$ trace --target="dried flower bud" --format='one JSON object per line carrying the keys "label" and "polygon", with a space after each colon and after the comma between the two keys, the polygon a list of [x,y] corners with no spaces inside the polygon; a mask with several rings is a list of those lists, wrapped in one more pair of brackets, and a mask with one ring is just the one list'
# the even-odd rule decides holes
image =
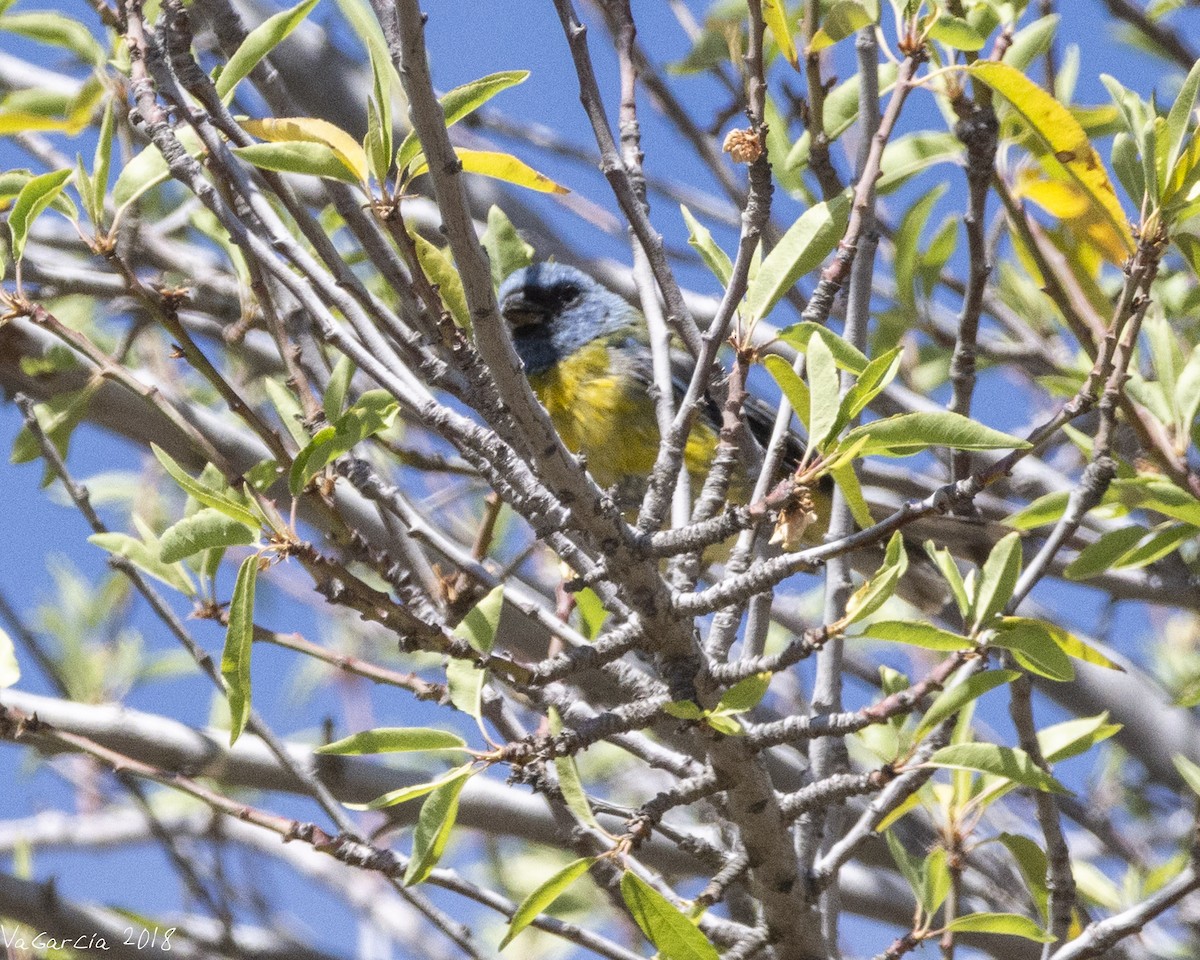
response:
{"label": "dried flower bud", "polygon": [[770,543],[781,543],[785,551],[791,552],[797,550],[803,542],[805,534],[809,527],[819,519],[810,491],[806,486],[798,488],[796,498],[780,511]]}
{"label": "dried flower bud", "polygon": [[731,155],[734,162],[739,163],[751,163],[757,160],[763,154],[763,146],[762,141],[758,134],[751,130],[733,130],[726,137],[723,144],[723,150]]}

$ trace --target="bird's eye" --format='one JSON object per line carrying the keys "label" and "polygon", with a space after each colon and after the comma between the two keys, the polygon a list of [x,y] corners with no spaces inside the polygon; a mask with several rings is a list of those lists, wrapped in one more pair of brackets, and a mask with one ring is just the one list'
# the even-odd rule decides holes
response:
{"label": "bird's eye", "polygon": [[581,295],[581,290],[577,285],[571,284],[567,284],[559,288],[559,296],[562,303],[567,304],[577,301]]}

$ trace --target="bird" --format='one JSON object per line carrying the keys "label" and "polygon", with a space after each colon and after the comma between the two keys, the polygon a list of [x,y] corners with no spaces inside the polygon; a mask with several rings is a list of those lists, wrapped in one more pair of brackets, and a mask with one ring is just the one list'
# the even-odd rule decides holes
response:
{"label": "bird", "polygon": [[[529,382],[567,448],[585,457],[588,469],[601,487],[616,489],[623,504],[640,495],[654,465],[660,440],[653,390],[654,376],[648,329],[641,311],[576,267],[556,262],[536,262],[512,272],[499,287],[497,300]],[[685,447],[684,461],[696,490],[706,474],[719,440],[720,408],[710,397],[703,400]],[[671,366],[677,401],[682,398],[694,370],[694,359],[677,345],[671,349]],[[747,414],[752,433],[762,442],[768,437],[774,416],[769,406],[761,402],[748,405]],[[749,467],[757,459],[746,455],[733,485],[734,493],[746,493]],[[786,460],[794,467],[804,452],[801,440],[790,436]]]}

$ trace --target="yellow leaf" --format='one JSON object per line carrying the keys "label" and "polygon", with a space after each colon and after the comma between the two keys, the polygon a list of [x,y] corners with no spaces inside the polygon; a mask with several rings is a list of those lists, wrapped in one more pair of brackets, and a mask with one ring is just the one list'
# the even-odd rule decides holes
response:
{"label": "yellow leaf", "polygon": [[1125,216],[1099,155],[1090,142],[1085,131],[1070,111],[1047,92],[1010,65],[1001,62],[979,61],[970,68],[971,73],[1005,98],[1048,147],[1051,154],[1080,185],[1100,214],[1110,221],[1116,240],[1126,256],[1134,251],[1133,239]]}
{"label": "yellow leaf", "polygon": [[300,141],[323,144],[331,149],[361,183],[366,184],[369,176],[367,157],[361,145],[347,133],[329,122],[320,119],[299,117],[301,118],[270,118],[241,121],[242,128],[253,135],[269,142]]}
{"label": "yellow leaf", "polygon": [[1074,179],[1061,171],[1061,164],[1046,156],[1043,161],[1048,171],[1060,172],[1057,178],[1043,178],[1027,168],[1018,175],[1013,191],[1015,196],[1027,198],[1060,220],[1077,241],[1084,241],[1094,247],[1100,256],[1115,264],[1122,264],[1128,255],[1122,234],[1115,229],[1110,219],[1097,209],[1090,194]]}
{"label": "yellow leaf", "polygon": [[784,57],[794,68],[799,69],[797,50],[787,20],[787,13],[784,0],[762,0],[762,13],[764,21]]}
{"label": "yellow leaf", "polygon": [[[454,148],[464,171],[487,176],[540,192],[560,194],[569,193],[568,189],[530,167],[518,158],[505,153]],[[411,175],[413,179],[429,170],[427,159],[422,158]]]}

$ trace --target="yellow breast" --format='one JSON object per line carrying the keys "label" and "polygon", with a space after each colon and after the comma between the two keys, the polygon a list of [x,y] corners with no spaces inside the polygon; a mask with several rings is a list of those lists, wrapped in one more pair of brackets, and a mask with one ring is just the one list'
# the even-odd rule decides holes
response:
{"label": "yellow breast", "polygon": [[[530,377],[531,386],[550,415],[555,427],[568,448],[587,457],[588,468],[600,486],[608,487],[630,478],[645,478],[653,468],[660,438],[652,399],[644,383],[613,368],[614,355],[604,341],[594,341],[547,371]],[[694,427],[684,455],[689,472],[698,477],[705,473],[716,447],[716,433],[704,423]]]}

